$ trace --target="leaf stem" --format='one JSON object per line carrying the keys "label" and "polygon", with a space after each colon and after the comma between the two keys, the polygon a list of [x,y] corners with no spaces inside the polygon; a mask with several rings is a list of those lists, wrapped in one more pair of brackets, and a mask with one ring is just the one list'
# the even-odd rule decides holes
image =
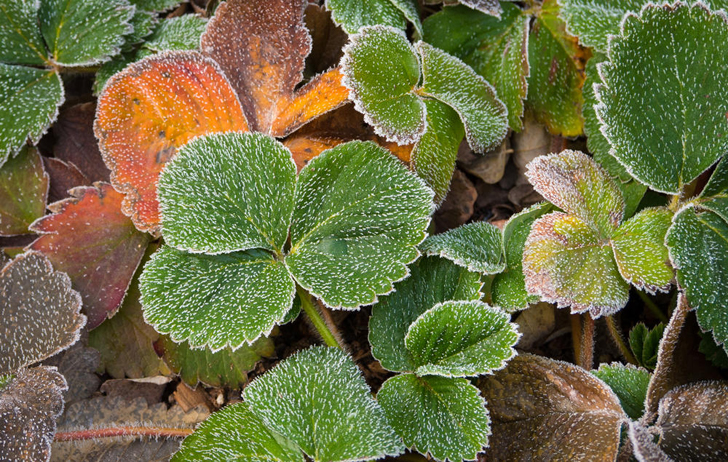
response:
{"label": "leaf stem", "polygon": [[576,332],[573,336],[574,340],[574,348],[577,365],[588,371],[592,369],[594,353],[594,333],[595,325],[594,320],[589,313],[571,317],[572,327]]}
{"label": "leaf stem", "polygon": [[668,318],[650,298],[647,294],[640,290],[636,291],[643,302],[650,312],[662,322],[666,323],[668,322]]}
{"label": "leaf stem", "polygon": [[638,365],[638,363],[625,341],[624,337],[621,332],[615,318],[612,316],[606,316],[605,320],[610,334],[611,334],[612,338],[625,360],[629,363],[634,365]]}
{"label": "leaf stem", "polygon": [[55,441],[77,441],[110,437],[137,436],[173,438],[174,437],[183,438],[193,433],[193,429],[179,428],[153,427],[142,427],[124,426],[122,427],[116,427],[97,429],[88,429],[75,431],[57,432],[54,437]]}
{"label": "leaf stem", "polygon": [[311,296],[307,291],[298,285],[297,284],[296,289],[301,301],[301,306],[311,323],[318,332],[324,342],[327,346],[341,348],[339,349],[345,350],[339,339],[334,326],[329,324],[322,316],[318,309],[314,304]]}

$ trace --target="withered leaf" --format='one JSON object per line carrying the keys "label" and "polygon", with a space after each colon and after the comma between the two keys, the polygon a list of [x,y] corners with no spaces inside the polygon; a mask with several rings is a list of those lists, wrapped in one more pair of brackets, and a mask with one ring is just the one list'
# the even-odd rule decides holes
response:
{"label": "withered leaf", "polygon": [[73,165],[91,182],[100,181],[109,181],[109,168],[105,165],[99,149],[98,142],[94,134],[93,126],[96,110],[96,103],[82,103],[70,107],[61,111],[58,118],[52,129],[56,139],[53,151],[55,157]]}
{"label": "withered leaf", "polygon": [[9,159],[0,169],[0,236],[11,236],[29,233],[28,227],[32,221],[44,214],[48,191],[49,179],[43,168],[41,157],[34,148],[25,148],[15,157]]}
{"label": "withered leaf", "polygon": [[75,165],[56,158],[43,157],[43,164],[50,180],[50,184],[48,194],[48,201],[54,202],[68,197],[69,190],[79,186],[90,185],[91,183],[87,178]]}

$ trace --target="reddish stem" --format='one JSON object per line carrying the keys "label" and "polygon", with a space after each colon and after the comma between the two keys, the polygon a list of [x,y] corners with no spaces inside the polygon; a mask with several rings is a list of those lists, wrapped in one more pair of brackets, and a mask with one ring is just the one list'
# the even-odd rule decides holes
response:
{"label": "reddish stem", "polygon": [[136,427],[129,426],[125,427],[118,427],[61,432],[57,432],[54,437],[55,441],[77,441],[110,437],[133,436],[160,437],[170,438],[175,437],[183,438],[193,433],[193,429],[173,428],[147,427]]}

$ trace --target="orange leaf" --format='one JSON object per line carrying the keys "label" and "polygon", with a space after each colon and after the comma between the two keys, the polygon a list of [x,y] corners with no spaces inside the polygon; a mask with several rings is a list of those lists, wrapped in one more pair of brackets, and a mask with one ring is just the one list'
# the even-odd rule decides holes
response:
{"label": "orange leaf", "polygon": [[347,141],[341,138],[329,137],[318,137],[305,135],[292,137],[287,139],[283,143],[291,152],[297,168],[298,172],[311,160],[325,150],[332,148]]}
{"label": "orange leaf", "polygon": [[110,79],[99,98],[97,116],[94,128],[104,160],[111,170],[111,182],[118,191],[125,193],[122,209],[132,220],[138,229],[158,235],[161,230],[156,188],[159,175],[164,166],[175,154],[177,149],[195,136],[228,131],[248,131],[248,126],[240,104],[233,89],[215,62],[195,52],[168,52],[153,56],[133,64]]}

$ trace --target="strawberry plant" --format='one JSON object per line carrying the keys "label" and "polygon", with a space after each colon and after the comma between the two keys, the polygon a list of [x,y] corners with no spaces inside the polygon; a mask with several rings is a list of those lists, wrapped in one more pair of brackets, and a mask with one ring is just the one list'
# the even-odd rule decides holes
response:
{"label": "strawberry plant", "polygon": [[728,359],[728,179],[727,4],[721,0],[702,2],[627,0],[365,0],[200,0],[0,1],[0,460],[213,460],[344,461],[397,460],[724,460],[728,458],[726,404]]}

